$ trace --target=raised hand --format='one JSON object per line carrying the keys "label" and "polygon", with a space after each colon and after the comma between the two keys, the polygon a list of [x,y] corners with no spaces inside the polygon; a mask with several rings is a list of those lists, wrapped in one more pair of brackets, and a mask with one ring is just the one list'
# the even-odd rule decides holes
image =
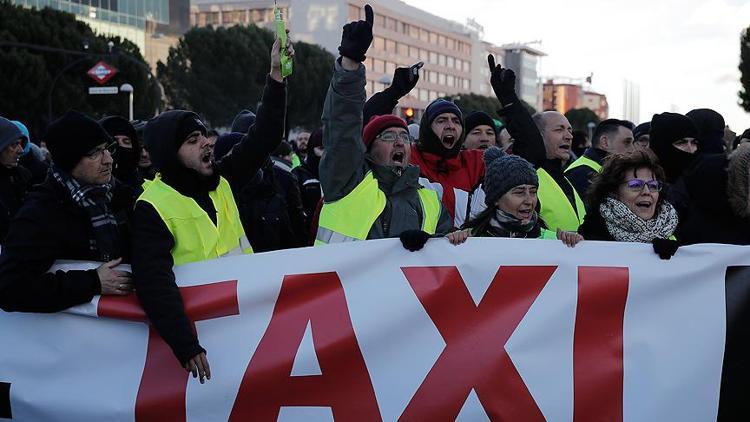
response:
{"label": "raised hand", "polygon": [[[272,46],[271,53],[271,65],[270,74],[272,78],[280,82],[283,80],[281,73],[281,43],[280,38],[276,37]],[[288,57],[292,60],[294,59],[294,49],[291,37],[289,35],[289,29],[286,30],[287,36],[287,44],[286,49]]]}
{"label": "raised hand", "polygon": [[365,13],[365,21],[360,20],[346,24],[343,28],[341,44],[339,47],[339,52],[341,56],[346,57],[356,62],[363,62],[366,57],[365,55],[373,40],[372,30],[374,19],[374,14],[371,6],[368,4],[364,7]]}
{"label": "raised hand", "polygon": [[517,101],[518,99],[515,89],[515,84],[516,78],[515,74],[511,69],[503,68],[499,65],[496,65],[494,56],[491,53],[488,57],[488,63],[491,76],[490,83],[499,101],[505,106]]}
{"label": "raised hand", "polygon": [[388,89],[391,90],[396,98],[401,98],[407,95],[416,85],[419,79],[419,70],[424,64],[422,61],[410,67],[400,67],[395,70],[392,82]]}

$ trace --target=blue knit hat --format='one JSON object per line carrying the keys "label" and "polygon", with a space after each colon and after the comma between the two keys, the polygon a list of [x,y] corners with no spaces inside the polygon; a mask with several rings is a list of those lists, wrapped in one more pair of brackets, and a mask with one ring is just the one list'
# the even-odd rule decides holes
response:
{"label": "blue knit hat", "polygon": [[0,152],[6,148],[13,143],[21,139],[28,142],[28,137],[22,133],[18,126],[11,122],[10,120],[0,117]]}
{"label": "blue knit hat", "polygon": [[22,122],[15,120],[10,121],[17,126],[21,131],[22,133],[26,138],[26,140],[22,154],[22,156],[26,155],[31,149],[31,140],[30,133],[27,127],[26,127]]}
{"label": "blue knit hat", "polygon": [[460,109],[454,103],[441,98],[434,101],[427,107],[426,112],[429,125],[440,115],[444,113],[451,113],[457,116],[461,121],[462,126],[463,124],[463,117]]}

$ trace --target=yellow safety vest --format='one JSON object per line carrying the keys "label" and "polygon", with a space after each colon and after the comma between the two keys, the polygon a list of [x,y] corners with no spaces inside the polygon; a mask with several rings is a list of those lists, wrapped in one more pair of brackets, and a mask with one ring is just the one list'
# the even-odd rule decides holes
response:
{"label": "yellow safety vest", "polygon": [[137,200],[151,204],[160,216],[174,238],[175,244],[171,252],[175,265],[202,261],[227,255],[248,254],[253,252],[242,226],[238,209],[229,184],[222,176],[216,190],[208,193],[216,211],[217,224],[213,223],[206,212],[191,198],[183,195],[161,180],[161,176],[157,174],[153,181],[149,183]]}
{"label": "yellow safety vest", "polygon": [[[547,225],[549,230],[556,232],[557,228],[567,231],[577,231],[578,227],[582,224],[585,216],[585,207],[579,195],[571,185],[576,203],[576,209],[574,209],[564,192],[550,174],[540,167],[537,171],[539,180],[538,197],[541,204],[541,210],[540,215]],[[566,178],[566,183],[571,184]]]}
{"label": "yellow safety vest", "polygon": [[[373,224],[385,208],[386,202],[386,197],[372,173],[368,172],[364,179],[346,196],[336,201],[324,204],[321,210],[315,246],[359,240],[365,240]],[[441,209],[441,203],[435,191],[424,188],[417,189],[419,195],[423,213],[422,230],[430,234],[435,234]]]}
{"label": "yellow safety vest", "polygon": [[595,161],[585,156],[581,156],[568,167],[565,171],[567,172],[578,167],[585,166],[589,167],[597,172],[601,172],[602,165]]}

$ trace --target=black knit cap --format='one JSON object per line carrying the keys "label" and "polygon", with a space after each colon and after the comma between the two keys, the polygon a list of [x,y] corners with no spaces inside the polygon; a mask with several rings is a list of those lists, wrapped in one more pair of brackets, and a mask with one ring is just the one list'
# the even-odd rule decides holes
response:
{"label": "black knit cap", "polygon": [[77,111],[69,110],[60,118],[51,123],[44,138],[53,160],[59,169],[69,173],[78,163],[82,157],[101,144],[111,143],[112,139],[105,129],[95,120]]}
{"label": "black knit cap", "polygon": [[496,130],[495,123],[491,116],[484,112],[480,111],[475,111],[466,116],[464,125],[464,129],[467,134],[471,132],[475,128],[481,125],[485,125],[490,127],[494,130]]}

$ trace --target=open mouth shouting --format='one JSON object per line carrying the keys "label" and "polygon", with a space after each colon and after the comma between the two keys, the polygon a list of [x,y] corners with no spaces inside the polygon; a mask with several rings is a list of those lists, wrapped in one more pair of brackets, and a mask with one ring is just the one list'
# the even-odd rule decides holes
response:
{"label": "open mouth shouting", "polygon": [[441,142],[443,146],[447,149],[449,149],[453,148],[457,140],[456,136],[453,134],[446,134],[441,138]]}
{"label": "open mouth shouting", "polygon": [[533,210],[530,208],[522,208],[524,209],[519,209],[517,213],[518,218],[524,221],[526,220],[530,220],[532,217]]}
{"label": "open mouth shouting", "polygon": [[392,152],[391,157],[391,162],[395,165],[402,166],[400,167],[405,167],[407,163],[405,162],[406,160],[406,155],[404,151],[400,150],[397,150]]}
{"label": "open mouth shouting", "polygon": [[212,164],[213,160],[213,150],[210,148],[205,148],[201,156],[201,162],[208,165]]}

